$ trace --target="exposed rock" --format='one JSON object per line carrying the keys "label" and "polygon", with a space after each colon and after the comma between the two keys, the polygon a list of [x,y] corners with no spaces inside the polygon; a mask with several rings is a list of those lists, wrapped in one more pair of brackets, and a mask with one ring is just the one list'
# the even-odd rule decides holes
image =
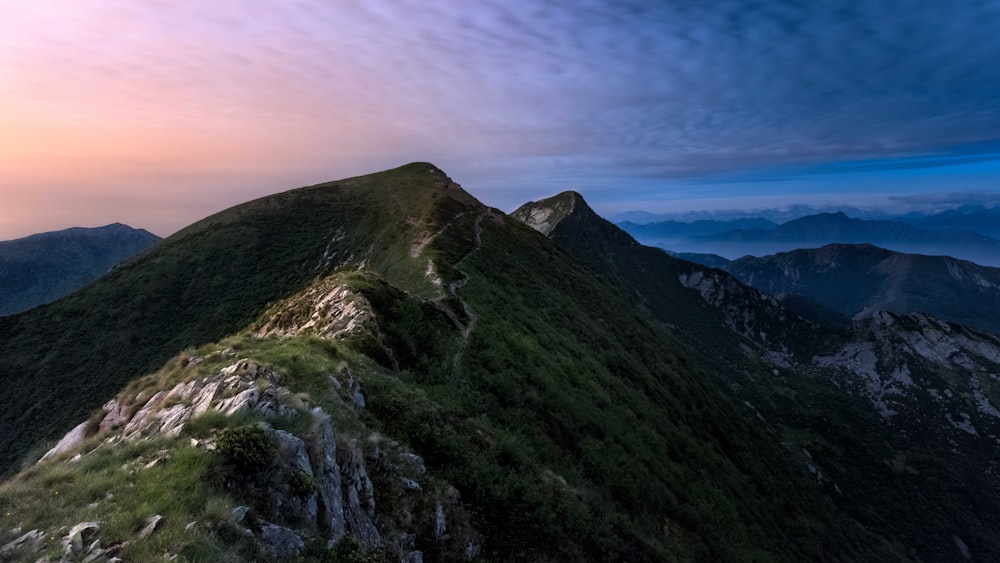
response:
{"label": "exposed rock", "polygon": [[269,524],[262,527],[258,536],[262,547],[272,560],[288,559],[298,557],[305,548],[305,543],[300,535],[291,529],[273,524]]}
{"label": "exposed rock", "polygon": [[350,399],[353,405],[358,408],[365,408],[366,405],[365,398],[362,392],[360,384],[353,376],[350,372],[347,372],[347,382]]}
{"label": "exposed rock", "polygon": [[251,507],[245,506],[239,506],[234,508],[231,512],[230,517],[230,521],[235,524],[239,524],[242,523],[246,515],[249,511]]}
{"label": "exposed rock", "polygon": [[353,532],[362,548],[366,551],[376,548],[382,541],[381,535],[374,523],[375,515],[375,507],[374,488],[367,472],[362,454],[355,439],[350,442],[350,446],[346,451],[342,450],[341,470],[346,494],[345,519],[349,529]]}
{"label": "exposed rock", "polygon": [[261,338],[273,336],[284,337],[306,334],[313,334],[324,338],[339,339],[355,334],[377,330],[375,317],[370,304],[364,296],[347,286],[339,284],[335,277],[311,288],[296,298],[281,305],[279,310],[271,312],[263,323],[256,328],[254,336]]}
{"label": "exposed rock", "polygon": [[84,550],[84,545],[90,543],[95,537],[97,532],[100,528],[99,524],[95,522],[81,522],[72,527],[67,534],[63,537],[61,542],[63,546],[65,555],[75,554],[79,554]]}
{"label": "exposed rock", "polygon": [[435,539],[440,540],[442,539],[447,531],[447,526],[444,509],[442,504],[439,501],[436,506],[434,530],[434,535]]}
{"label": "exposed rock", "polygon": [[480,556],[482,551],[482,544],[478,541],[469,541],[463,551],[464,558],[470,561]]}
{"label": "exposed rock", "polygon": [[81,442],[86,438],[86,430],[89,423],[85,422],[76,426],[60,439],[56,445],[40,458],[40,462],[69,450]]}
{"label": "exposed rock", "polygon": [[107,402],[103,407],[106,414],[99,424],[99,432],[105,432],[113,429],[117,429],[128,422],[128,414],[126,406],[115,398]]}
{"label": "exposed rock", "polygon": [[5,561],[13,559],[14,554],[18,553],[29,554],[36,553],[44,549],[46,535],[44,531],[34,529],[22,535],[10,542],[0,547],[0,559]]}
{"label": "exposed rock", "polygon": [[540,233],[547,235],[565,218],[571,214],[576,206],[579,195],[571,192],[570,197],[554,198],[540,202],[528,202],[515,211],[512,215]]}
{"label": "exposed rock", "polygon": [[343,494],[340,468],[337,464],[337,451],[335,437],[330,419],[318,409],[313,414],[321,419],[311,434],[309,453],[319,506],[319,529],[327,536],[328,548],[339,542],[345,532],[345,524]]}
{"label": "exposed rock", "polygon": [[146,519],[146,524],[136,537],[136,541],[144,540],[150,537],[156,530],[163,519],[162,515],[154,515]]}
{"label": "exposed rock", "polygon": [[137,437],[140,431],[152,431],[159,430],[160,424],[153,424],[158,421],[154,420],[152,414],[158,411],[167,395],[167,391],[160,391],[152,396],[144,405],[130,420],[123,431],[123,436],[127,439],[133,437]]}
{"label": "exposed rock", "polygon": [[[306,538],[321,538],[331,550],[349,533],[363,551],[381,549],[402,561],[423,562],[423,552],[417,549],[418,528],[433,522],[433,530],[422,528],[433,540],[444,542],[455,536],[458,550],[475,532],[469,529],[456,491],[446,493],[437,503],[423,504],[424,487],[414,478],[428,472],[422,457],[404,451],[398,442],[389,442],[386,452],[379,448],[380,439],[362,443],[358,437],[339,447],[331,418],[318,406],[308,416],[286,405],[287,401],[302,409],[302,400],[279,386],[280,374],[250,360],[239,360],[212,376],[188,380],[158,392],[147,391],[139,402],[124,393],[105,404],[102,426],[109,434],[102,446],[154,436],[178,437],[188,421],[212,409],[228,415],[245,412],[259,419],[280,413],[312,417],[313,426],[303,438],[260,422],[276,452],[270,464],[249,475],[233,476],[229,482],[236,497],[253,506],[254,519],[248,519],[249,505],[232,509],[230,520],[248,540],[255,537],[268,560],[300,557],[305,550]],[[103,551],[96,537],[97,523],[80,523],[65,539],[68,561],[105,561],[127,544],[153,536],[164,518],[154,514],[132,541]],[[387,514],[384,522],[376,518],[375,486],[368,470],[377,471],[386,483],[396,483],[392,493],[406,494],[405,507],[399,515]],[[342,382],[341,399],[363,409],[365,400],[360,384],[346,368],[337,374]],[[169,448],[135,458],[125,467],[135,473],[169,460]],[[45,532],[33,531],[3,547],[7,553],[27,554],[37,538],[44,550]],[[178,443],[208,449],[215,445],[213,439],[191,438]],[[190,532],[199,530],[198,522],[190,522],[185,529]],[[425,507],[437,507],[431,514],[418,515]]]}
{"label": "exposed rock", "polygon": [[953,535],[952,538],[953,542],[963,558],[966,560],[972,560],[972,555],[970,550],[963,540],[956,535]]}
{"label": "exposed rock", "polygon": [[301,482],[313,484],[315,480],[309,456],[303,440],[283,430],[269,430],[277,450],[277,467],[270,472],[269,478],[264,485],[264,500],[266,507],[266,518],[278,520],[284,523],[312,527],[316,525],[318,514],[317,495],[315,489],[303,491]]}
{"label": "exposed rock", "polygon": [[[126,439],[133,440],[145,435],[158,434],[170,437],[178,436],[188,421],[213,409],[231,415],[243,412],[250,412],[264,416],[288,415],[296,412],[280,402],[278,395],[279,374],[257,363],[247,360],[241,360],[221,370],[217,376],[182,382],[167,391],[160,391],[148,399],[139,410],[129,417],[125,406],[125,397],[119,397],[105,404],[106,415],[98,427],[107,430],[124,425],[122,434]],[[258,380],[264,383],[258,388]]]}

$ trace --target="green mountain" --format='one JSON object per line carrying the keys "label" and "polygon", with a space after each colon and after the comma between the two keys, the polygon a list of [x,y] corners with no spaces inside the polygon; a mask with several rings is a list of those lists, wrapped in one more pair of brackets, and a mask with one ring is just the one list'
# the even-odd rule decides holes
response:
{"label": "green mountain", "polygon": [[829,245],[818,249],[803,249],[759,258],[748,256],[730,262],[722,267],[744,282],[771,294],[798,294],[847,316],[863,315],[879,310],[907,313],[918,312],[1000,334],[1000,270],[949,257],[904,254],[869,245]]}
{"label": "green mountain", "polygon": [[119,224],[96,228],[73,228],[55,232],[42,233],[15,240],[0,242],[0,315],[9,315],[62,297],[104,275],[114,266],[155,244],[162,239],[146,231]]}
{"label": "green mountain", "polygon": [[640,246],[631,237],[594,214],[578,194],[567,192],[549,199],[524,205],[513,215],[536,227],[544,216],[543,233],[611,286],[662,329],[678,336],[708,369],[707,374],[772,438],[795,454],[828,500],[917,559],[939,561],[1000,558],[998,537],[992,525],[1000,515],[997,444],[1000,433],[1000,338],[920,314],[902,315],[879,311],[846,326],[828,325],[826,315],[813,315],[810,321],[794,311],[821,312],[796,300],[779,300],[743,284],[726,272],[676,259],[656,249]]}
{"label": "green mountain", "polygon": [[[167,556],[190,560],[593,560],[662,561],[729,560],[907,560],[909,546],[866,528],[819,487],[798,452],[782,445],[749,411],[720,392],[713,371],[720,362],[701,362],[666,323],[644,312],[623,291],[631,273],[623,269],[600,276],[591,268],[613,245],[593,249],[588,264],[521,222],[479,203],[431,164],[415,163],[394,170],[295,190],[240,205],[192,225],[101,280],[62,300],[0,321],[0,354],[6,397],[0,424],[1,468],[16,473],[0,487],[0,556],[20,560],[145,560]],[[721,332],[721,354],[749,337],[714,330],[733,321],[689,288],[677,287],[675,296],[647,296],[652,309],[709,312],[703,333]],[[535,223],[561,226],[580,208],[572,196]],[[65,433],[64,438],[38,463],[45,442]],[[642,249],[624,234],[613,241]],[[761,318],[758,325],[780,328],[781,322]]]}

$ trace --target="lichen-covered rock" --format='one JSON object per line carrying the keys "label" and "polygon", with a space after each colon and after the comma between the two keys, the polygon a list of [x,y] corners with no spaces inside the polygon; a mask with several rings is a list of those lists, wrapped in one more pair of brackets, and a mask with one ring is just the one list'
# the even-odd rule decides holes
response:
{"label": "lichen-covered rock", "polygon": [[325,534],[330,548],[344,536],[346,525],[345,521],[341,470],[337,463],[337,455],[336,440],[330,419],[318,408],[313,414],[320,419],[310,436],[309,445],[309,452],[319,508],[319,527],[321,532]]}
{"label": "lichen-covered rock", "polygon": [[45,540],[46,534],[43,530],[34,529],[18,537],[12,541],[0,547],[0,560],[7,561],[14,561],[18,559],[18,555],[21,554],[23,558],[27,558],[41,551],[45,548]]}
{"label": "lichen-covered rock", "polygon": [[58,443],[41,457],[40,461],[45,460],[69,450],[81,442],[86,438],[86,431],[89,423],[85,422],[78,425],[60,439]]}
{"label": "lichen-covered rock", "polygon": [[331,339],[340,339],[354,334],[377,331],[376,320],[370,304],[365,296],[344,285],[339,284],[336,279],[331,279],[308,290],[295,299],[282,304],[278,310],[271,311],[266,320],[256,328],[254,335],[259,338],[275,336],[282,337],[309,334]]}
{"label": "lichen-covered rock", "polygon": [[291,433],[281,430],[269,430],[277,451],[277,466],[268,472],[268,478],[264,485],[265,517],[287,524],[312,528],[316,527],[318,512],[317,495],[314,484],[315,480],[309,456],[304,441]]}
{"label": "lichen-covered rock", "polygon": [[273,524],[269,524],[262,527],[258,535],[261,546],[268,555],[270,560],[283,560],[298,557],[305,548],[305,544],[301,536],[295,530]]}
{"label": "lichen-covered rock", "polygon": [[378,547],[382,542],[382,537],[375,524],[375,509],[374,486],[368,474],[361,449],[356,439],[351,441],[349,447],[343,450],[341,463],[342,479],[346,494],[345,517],[348,527],[357,539],[361,547],[366,551]]}

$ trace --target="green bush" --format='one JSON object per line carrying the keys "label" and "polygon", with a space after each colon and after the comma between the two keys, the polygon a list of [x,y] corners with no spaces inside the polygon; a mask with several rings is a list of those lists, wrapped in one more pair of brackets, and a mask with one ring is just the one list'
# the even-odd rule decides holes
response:
{"label": "green bush", "polygon": [[217,441],[218,450],[230,460],[243,469],[248,470],[259,469],[270,464],[275,455],[275,450],[267,433],[259,426],[250,424],[234,428],[227,428],[221,432]]}

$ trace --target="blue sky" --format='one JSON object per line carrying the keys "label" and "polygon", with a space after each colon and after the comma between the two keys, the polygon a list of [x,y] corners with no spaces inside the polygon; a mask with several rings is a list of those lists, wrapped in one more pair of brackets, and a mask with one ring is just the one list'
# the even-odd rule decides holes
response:
{"label": "blue sky", "polygon": [[567,189],[580,190],[599,212],[776,207],[795,203],[916,206],[1000,190],[1000,1],[929,2],[880,0],[575,1],[311,0],[152,0],[141,2],[48,0],[0,2],[0,232],[0,239],[74,225],[94,226],[120,220],[164,235],[219,209],[284,189],[385,169],[416,160],[431,160],[483,201],[504,209]]}

